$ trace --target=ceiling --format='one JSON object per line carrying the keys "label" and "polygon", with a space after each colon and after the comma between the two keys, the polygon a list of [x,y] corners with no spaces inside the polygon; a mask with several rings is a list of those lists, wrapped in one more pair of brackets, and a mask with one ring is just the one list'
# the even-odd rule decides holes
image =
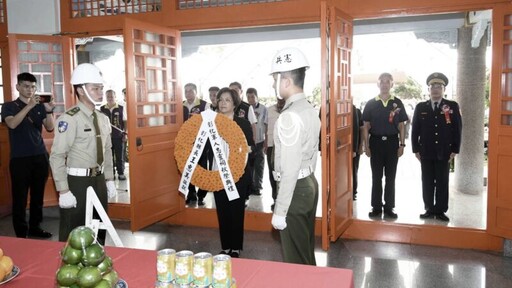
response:
{"label": "ceiling", "polygon": [[[297,39],[316,38],[320,37],[320,23],[311,23],[307,24],[274,26],[247,28],[197,31],[182,32],[182,55],[186,56],[196,52],[199,46],[264,41]],[[452,13],[450,14],[441,14],[417,16],[397,17],[393,17],[377,19],[357,20],[354,21],[354,35],[373,34],[395,32],[413,31],[418,33],[443,32],[449,31],[450,38],[456,34],[456,29],[464,25],[465,21],[465,13]]]}

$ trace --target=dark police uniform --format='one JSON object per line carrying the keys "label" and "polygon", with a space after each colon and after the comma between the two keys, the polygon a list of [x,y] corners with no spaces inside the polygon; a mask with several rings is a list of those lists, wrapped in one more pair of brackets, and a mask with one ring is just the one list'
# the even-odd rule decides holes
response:
{"label": "dark police uniform", "polygon": [[353,141],[352,150],[354,154],[352,159],[353,171],[352,175],[353,185],[353,200],[357,200],[358,177],[359,159],[360,161],[359,147],[361,144],[361,135],[360,130],[363,126],[362,115],[361,110],[354,105],[352,105],[353,122],[352,127],[353,125],[353,135],[352,139]]}
{"label": "dark police uniform", "polygon": [[[247,102],[241,101],[241,103],[236,107],[234,111],[234,115],[239,116],[237,117],[243,118],[249,121],[251,125],[255,123],[251,122],[252,121],[251,117],[251,113],[256,117],[254,112],[254,108],[249,104]],[[250,192],[246,194],[246,199],[249,199],[249,196],[254,189],[253,184],[254,159],[255,153],[249,153],[248,159],[249,175],[248,175],[250,183],[250,189],[249,187]]]}
{"label": "dark police uniform", "polygon": [[[371,127],[369,131],[370,137],[368,141],[371,153],[370,159],[372,172],[372,197],[371,204],[374,211],[381,211],[384,206],[384,211],[391,211],[395,206],[395,179],[398,160],[399,136],[400,131],[398,127],[399,123],[407,121],[408,117],[404,108],[402,101],[396,97],[392,96],[386,101],[382,101],[378,95],[367,102],[363,112],[362,119],[365,122],[369,122]],[[382,181],[383,173],[385,173],[386,179],[384,191],[384,205],[382,201]]]}
{"label": "dark police uniform", "polygon": [[124,117],[124,108],[122,105],[116,104],[111,108],[109,108],[108,103],[100,107],[100,111],[108,117],[112,126],[119,128],[117,129],[113,128],[111,133],[112,147],[113,154],[115,159],[114,163],[114,167],[117,171],[118,175],[124,175],[125,163],[124,158],[125,160],[124,150],[125,152],[125,143],[123,140],[125,134]]}
{"label": "dark police uniform", "polygon": [[[413,118],[411,143],[413,152],[420,153],[421,158],[423,198],[425,209],[427,213],[437,215],[441,213],[445,213],[448,209],[449,189],[449,162],[451,153],[459,154],[461,141],[462,122],[459,107],[456,102],[441,98],[436,109],[431,100],[419,103],[416,107]],[[434,73],[427,79],[427,85],[433,77],[441,77],[447,85],[447,77],[439,73]]]}
{"label": "dark police uniform", "polygon": [[[103,165],[99,167],[97,161],[96,132],[94,127],[92,113],[94,112],[80,101],[77,106],[73,107],[60,116],[57,120],[58,125],[50,155],[50,163],[57,192],[69,190],[75,195],[77,202],[76,208],[60,209],[59,241],[66,241],[69,234],[75,227],[85,225],[86,191],[89,186],[93,187],[104,209],[108,211],[106,179],[113,180],[113,175],[111,141],[111,129],[109,119],[102,112],[96,111],[103,148]],[[98,233],[98,241],[103,244],[106,236],[106,230],[100,229]]]}
{"label": "dark police uniform", "polygon": [[192,105],[188,105],[186,99],[183,103],[183,113],[184,121],[188,120],[191,117],[196,114],[199,114],[204,111],[207,107],[207,102],[201,99],[198,98],[197,97]]}

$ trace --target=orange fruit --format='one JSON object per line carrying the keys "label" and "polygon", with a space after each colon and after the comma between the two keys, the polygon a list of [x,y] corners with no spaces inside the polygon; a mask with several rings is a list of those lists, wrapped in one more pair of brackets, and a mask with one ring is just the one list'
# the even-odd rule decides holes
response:
{"label": "orange fruit", "polygon": [[8,273],[5,272],[3,268],[0,267],[0,281],[2,281]]}
{"label": "orange fruit", "polygon": [[1,258],[0,259],[0,265],[3,269],[6,274],[8,274],[12,271],[13,267],[13,263],[12,259],[8,256],[5,256],[5,255]]}

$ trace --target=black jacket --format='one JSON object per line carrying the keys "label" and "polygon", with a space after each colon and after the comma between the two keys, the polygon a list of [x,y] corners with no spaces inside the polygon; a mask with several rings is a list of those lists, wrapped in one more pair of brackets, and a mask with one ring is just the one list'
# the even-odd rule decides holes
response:
{"label": "black jacket", "polygon": [[412,125],[412,135],[411,140],[413,154],[419,152],[422,159],[441,160],[448,160],[451,153],[459,153],[461,143],[462,121],[458,103],[443,98],[440,103],[438,110],[433,111],[432,107],[431,100],[419,103],[415,108]]}

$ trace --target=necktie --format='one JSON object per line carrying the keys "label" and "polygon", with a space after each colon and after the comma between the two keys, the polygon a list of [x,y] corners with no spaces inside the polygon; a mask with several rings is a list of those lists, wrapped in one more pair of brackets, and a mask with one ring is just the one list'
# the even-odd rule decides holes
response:
{"label": "necktie", "polygon": [[434,102],[434,111],[437,111],[438,109],[438,105],[439,103],[438,102]]}
{"label": "necktie", "polygon": [[97,158],[97,162],[98,166],[101,166],[103,162],[103,150],[101,136],[100,129],[98,123],[97,115],[95,111],[94,111],[92,115],[93,119],[93,123],[95,130],[96,134],[96,138]]}

